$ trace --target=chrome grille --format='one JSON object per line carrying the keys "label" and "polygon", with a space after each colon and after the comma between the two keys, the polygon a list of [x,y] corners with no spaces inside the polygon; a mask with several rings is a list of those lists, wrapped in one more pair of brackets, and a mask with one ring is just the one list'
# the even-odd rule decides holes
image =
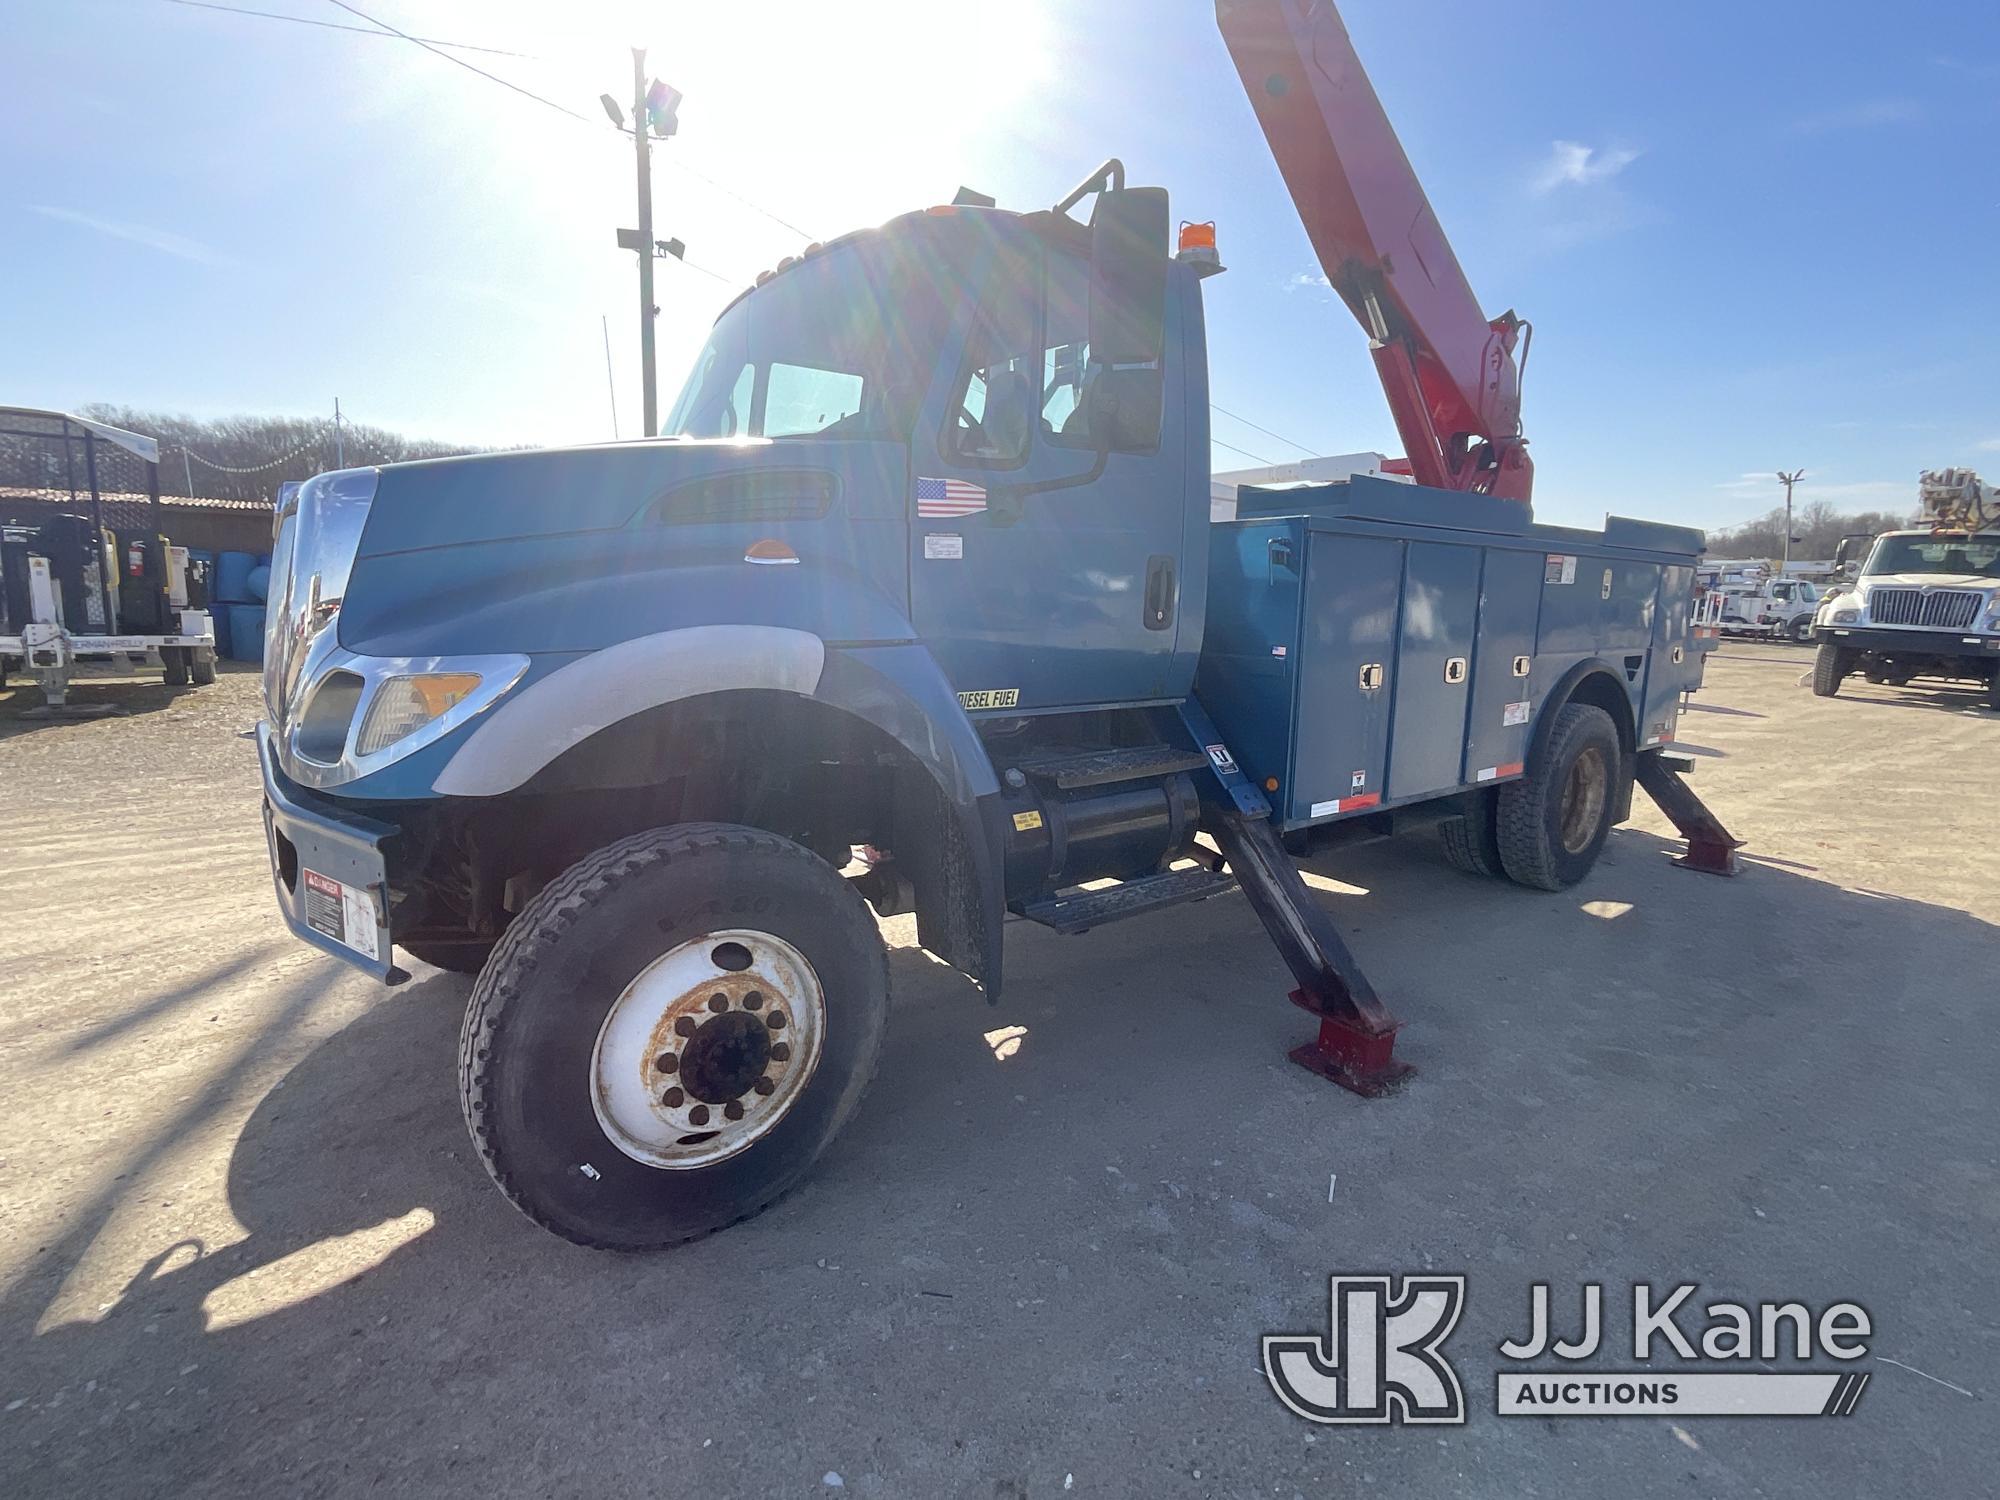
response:
{"label": "chrome grille", "polygon": [[1877,588],[1868,592],[1869,621],[1874,624],[1919,626],[1945,630],[1962,630],[1971,627],[1984,600],[1982,593],[1960,590],[1921,590],[1913,588]]}

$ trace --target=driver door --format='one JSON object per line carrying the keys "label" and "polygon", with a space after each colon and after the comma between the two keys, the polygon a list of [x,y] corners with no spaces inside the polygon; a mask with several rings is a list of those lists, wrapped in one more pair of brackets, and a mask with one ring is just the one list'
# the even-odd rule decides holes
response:
{"label": "driver door", "polygon": [[[1181,423],[1165,421],[1144,445],[1118,440],[1101,458],[1089,422],[1092,386],[1107,373],[1089,364],[1088,262],[1023,234],[996,241],[950,344],[962,357],[942,364],[912,442],[910,587],[913,621],[969,710],[1005,712],[1157,700],[1185,694],[1193,667],[1176,659],[1190,491]],[[1118,369],[1110,378],[1164,396],[1166,413],[1179,411],[1179,328],[1170,297],[1166,349],[1158,371]],[[1206,481],[1197,496],[1206,522]]]}

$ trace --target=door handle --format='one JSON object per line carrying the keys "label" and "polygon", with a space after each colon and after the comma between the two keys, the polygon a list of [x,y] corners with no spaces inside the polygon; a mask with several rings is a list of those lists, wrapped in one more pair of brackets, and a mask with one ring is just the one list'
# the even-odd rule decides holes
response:
{"label": "door handle", "polygon": [[1149,559],[1146,585],[1143,601],[1145,627],[1150,630],[1165,630],[1172,625],[1175,605],[1175,569],[1173,556],[1157,555]]}

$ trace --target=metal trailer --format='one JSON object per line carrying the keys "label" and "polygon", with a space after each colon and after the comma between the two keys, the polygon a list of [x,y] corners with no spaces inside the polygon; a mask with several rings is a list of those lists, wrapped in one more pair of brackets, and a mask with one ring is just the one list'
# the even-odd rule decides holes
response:
{"label": "metal trailer", "polygon": [[1221,264],[1205,225],[1170,256],[1167,198],[1108,161],[1049,209],[1015,214],[971,195],[808,250],[724,310],[661,440],[321,474],[280,507],[259,744],[275,895],[294,934],[391,984],[409,977],[397,954],[476,975],[461,1040],[460,1092],[474,1146],[500,1189],[535,1222],[583,1245],[643,1250],[685,1242],[758,1212],[800,1180],[858,1103],[880,1051],[889,974],[875,915],[914,912],[920,945],[997,999],[1010,916],[1069,934],[1241,889],[1318,1026],[1293,1060],[1363,1096],[1406,1078],[1395,1018],[1298,872],[1298,849],[1429,822],[1460,869],[1549,891],[1583,880],[1638,787],[1683,831],[1688,868],[1733,874],[1735,845],[1666,752],[1680,695],[1698,686],[1713,624],[1694,619],[1695,532],[1612,518],[1600,532],[1535,524],[1514,357],[1527,325],[1481,315],[1325,0],[1226,0],[1222,26],[1332,282],[1367,328],[1413,477],[1239,493],[1239,520],[1211,525],[1204,282]]}
{"label": "metal trailer", "polygon": [[215,639],[205,600],[189,601],[186,574],[163,527],[156,439],[71,414],[19,407],[0,407],[0,503],[8,493],[66,497],[81,521],[80,559],[69,569],[57,569],[26,528],[13,528],[0,543],[0,683],[10,669],[23,668],[40,682],[49,712],[78,712],[66,699],[78,658],[157,652],[168,685],[209,684],[215,677]]}

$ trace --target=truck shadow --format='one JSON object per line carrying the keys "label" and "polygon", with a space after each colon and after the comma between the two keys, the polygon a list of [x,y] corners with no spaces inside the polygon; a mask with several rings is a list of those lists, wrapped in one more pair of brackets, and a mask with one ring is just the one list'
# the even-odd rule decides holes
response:
{"label": "truck shadow", "polygon": [[15,669],[9,675],[7,686],[0,688],[0,739],[90,722],[97,718],[135,716],[159,711],[172,705],[178,698],[207,689],[184,686],[171,688],[160,681],[156,671],[151,680],[128,677],[100,677],[80,674],[72,680],[67,697],[68,704],[83,711],[73,715],[38,716],[46,701],[39,686]]}
{"label": "truck shadow", "polygon": [[1913,685],[1898,688],[1850,680],[1842,686],[1840,697],[1844,700],[1873,707],[1884,707],[1949,713],[1960,717],[1983,718],[2000,718],[2000,714],[1986,707],[1982,690],[1977,688],[1954,688]]}
{"label": "truck shadow", "polygon": [[[1468,1220],[1502,1243],[1531,1243],[1553,1223],[1598,1224],[1664,1194],[1678,1217],[1653,1248],[1669,1264],[1759,1202],[1849,1245],[1871,1225],[1922,1224],[1949,1256],[1991,1232],[1978,1201],[1944,1209],[1903,1167],[1920,1156],[1948,1175],[1985,1152],[1994,1049],[1982,1010],[2000,933],[1969,914],[1760,866],[1729,882],[1672,870],[1667,840],[1621,829],[1589,882],[1555,897],[1456,874],[1415,844],[1371,846],[1310,867],[1363,963],[1408,1023],[1403,1049],[1424,1071],[1398,1099],[1363,1104],[1283,1062],[1311,1024],[1283,1001],[1289,980],[1239,895],[1075,939],[1015,925],[1008,992],[996,1008],[915,948],[894,949],[891,1038],[872,1094],[806,1186],[762,1217],[668,1256],[630,1258],[581,1252],[534,1229],[494,1192],[466,1141],[455,1090],[456,1038],[468,981],[436,974],[395,991],[314,1048],[243,1119],[227,1155],[227,1202],[244,1235],[226,1246],[163,1234],[97,1318],[45,1326],[45,1293],[91,1252],[85,1232],[0,1297],[0,1398],[25,1401],[0,1462],[0,1491],[267,1491],[274,1474],[298,1493],[363,1486],[557,1488],[578,1453],[602,1476],[654,1473],[670,1454],[678,1490],[741,1488],[753,1472],[797,1487],[882,1442],[871,1390],[888,1348],[939,1401],[939,1475],[954,1473],[950,1437],[997,1388],[1055,1430],[1098,1433],[1077,1394],[1132,1380],[1132,1355],[1212,1372],[1240,1365],[1249,1340],[1330,1268],[1321,1231],[1329,1159],[1341,1164],[1344,1264],[1414,1266],[1442,1227]],[[1892,1136],[1855,1129],[1863,1093],[1899,1099]],[[1254,1431],[1288,1420],[1265,1396],[1229,1410]],[[1040,1300],[1091,1309],[1014,1336]],[[677,1379],[704,1351],[728,1350],[727,1376]],[[1177,1294],[1188,1312],[1162,1328],[1146,1309]],[[1731,963],[1689,972],[1694,944]],[[1841,1184],[1837,1203],[1800,1184]]]}

